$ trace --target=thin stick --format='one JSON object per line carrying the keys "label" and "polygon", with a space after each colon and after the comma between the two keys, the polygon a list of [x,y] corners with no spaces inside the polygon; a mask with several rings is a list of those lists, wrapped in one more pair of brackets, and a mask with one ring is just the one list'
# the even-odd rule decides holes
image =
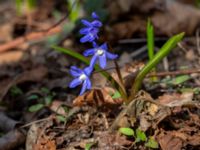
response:
{"label": "thin stick", "polygon": [[163,76],[169,76],[182,75],[187,74],[200,73],[200,69],[193,68],[195,69],[191,69],[185,70],[187,69],[183,70],[171,71],[163,72],[151,73],[146,76],[147,77],[158,76],[162,77]]}

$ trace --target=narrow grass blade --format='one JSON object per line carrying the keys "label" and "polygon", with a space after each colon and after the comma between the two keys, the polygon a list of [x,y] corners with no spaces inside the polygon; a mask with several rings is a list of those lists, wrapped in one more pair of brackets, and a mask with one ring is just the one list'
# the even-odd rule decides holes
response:
{"label": "narrow grass blade", "polygon": [[[152,24],[151,23],[150,19],[148,19],[147,26],[147,34],[146,32],[147,36],[147,41],[148,53],[149,61],[153,59],[155,51],[154,40],[154,28]],[[155,81],[157,81],[157,77],[155,76],[154,76],[150,79],[154,82]],[[156,70],[156,65],[155,68],[152,69],[152,70],[155,74]]]}
{"label": "narrow grass blade", "polygon": [[149,60],[152,60],[154,56],[154,30],[153,26],[150,21],[150,19],[148,19],[147,28],[147,42],[148,52]]}

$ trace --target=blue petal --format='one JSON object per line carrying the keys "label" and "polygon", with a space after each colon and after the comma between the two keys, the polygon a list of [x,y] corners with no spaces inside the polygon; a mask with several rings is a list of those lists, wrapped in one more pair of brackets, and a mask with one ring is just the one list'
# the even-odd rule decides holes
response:
{"label": "blue petal", "polygon": [[96,20],[94,20],[94,22],[93,20],[91,24],[95,27],[101,27],[102,25],[102,23],[100,21]]}
{"label": "blue petal", "polygon": [[105,54],[101,56],[99,56],[99,63],[101,68],[104,69],[106,66],[106,55]]}
{"label": "blue petal", "polygon": [[73,88],[81,84],[82,82],[79,78],[75,78],[77,79],[72,80],[70,84],[69,85],[70,88]]}
{"label": "blue petal", "polygon": [[98,46],[96,42],[94,41],[93,40],[92,44],[94,48],[97,48]]}
{"label": "blue petal", "polygon": [[87,89],[91,89],[92,85],[91,84],[91,80],[90,82],[89,78],[86,79]]}
{"label": "blue petal", "polygon": [[99,17],[94,11],[92,14],[92,18],[95,19],[99,19]]}
{"label": "blue petal", "polygon": [[88,76],[90,76],[93,70],[93,67],[89,66],[84,69],[84,73]]}
{"label": "blue petal", "polygon": [[90,34],[88,34],[86,35],[80,39],[80,41],[81,43],[90,42],[94,40],[96,38]]}
{"label": "blue petal", "polygon": [[106,54],[107,58],[112,60],[117,58],[119,56],[117,54],[113,54],[109,52],[106,52]]}
{"label": "blue petal", "polygon": [[85,50],[83,54],[83,55],[87,57],[87,56],[92,55],[94,55],[95,51],[95,49],[93,48],[91,49]]}
{"label": "blue petal", "polygon": [[84,19],[81,20],[81,21],[85,26],[92,27],[92,24],[88,21]]}
{"label": "blue petal", "polygon": [[92,29],[90,27],[86,27],[81,29],[80,29],[79,33],[82,34],[86,34]]}
{"label": "blue petal", "polygon": [[80,69],[75,66],[71,66],[70,70],[70,74],[74,77],[77,77],[81,75],[82,74],[82,70]]}
{"label": "blue petal", "polygon": [[107,44],[105,43],[101,45],[100,48],[106,51],[108,50]]}
{"label": "blue petal", "polygon": [[86,79],[83,83],[80,93],[81,96],[84,92],[85,92],[87,88],[87,84]]}
{"label": "blue petal", "polygon": [[91,30],[87,33],[90,33],[94,35],[98,34],[99,30],[100,29],[94,27],[89,29]]}
{"label": "blue petal", "polygon": [[90,61],[90,67],[93,68],[96,63],[96,61],[98,57],[97,55],[93,55],[93,56]]}

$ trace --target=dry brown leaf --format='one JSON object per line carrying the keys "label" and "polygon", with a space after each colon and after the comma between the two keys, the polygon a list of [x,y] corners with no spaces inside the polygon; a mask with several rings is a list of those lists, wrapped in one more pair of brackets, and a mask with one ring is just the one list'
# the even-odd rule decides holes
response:
{"label": "dry brown leaf", "polygon": [[51,140],[43,138],[44,139],[40,139],[40,142],[35,145],[33,150],[56,150],[56,145],[54,140]]}
{"label": "dry brown leaf", "polygon": [[77,98],[74,99],[73,104],[73,105],[77,106],[81,106],[85,104],[99,106],[112,104],[111,105],[117,104],[121,104],[123,102],[122,99],[112,99],[112,98],[109,94],[105,89],[93,89],[89,91],[82,95],[77,97]]}
{"label": "dry brown leaf", "polygon": [[157,138],[160,145],[162,149],[163,150],[181,150],[181,149],[183,146],[183,142],[180,138],[176,137],[170,132],[166,132],[165,134],[163,133],[158,136],[158,138]]}
{"label": "dry brown leaf", "polygon": [[169,94],[164,94],[164,95],[159,97],[158,100],[160,103],[166,106],[173,107],[177,106],[181,106],[188,103],[192,102],[193,96],[193,92],[186,92],[181,94],[177,93]]}

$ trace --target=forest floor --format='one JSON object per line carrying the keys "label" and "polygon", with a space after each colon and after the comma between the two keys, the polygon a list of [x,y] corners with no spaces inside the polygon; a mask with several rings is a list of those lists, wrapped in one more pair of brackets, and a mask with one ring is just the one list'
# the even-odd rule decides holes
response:
{"label": "forest floor", "polygon": [[[148,61],[146,34],[146,25],[148,17],[151,18],[155,31],[155,47],[156,51],[173,35],[185,31],[185,37],[171,53],[159,63],[156,69],[156,80],[152,74],[147,75],[143,82],[142,88],[128,106],[123,103],[124,101],[106,79],[101,76],[99,72],[94,72],[92,76],[92,89],[81,96],[78,95],[80,87],[71,90],[68,86],[72,79],[69,73],[69,69],[71,65],[85,66],[79,61],[55,50],[50,46],[57,45],[81,53],[90,46],[80,43],[78,33],[80,26],[72,22],[69,18],[70,12],[66,2],[61,0],[55,1],[51,0],[41,2],[32,13],[17,14],[14,2],[9,0],[0,2],[0,34],[0,102],[0,150],[74,150],[78,149],[93,150],[129,150],[133,149],[140,150],[151,149],[174,150],[200,150],[200,38],[200,31],[198,27],[200,23],[200,9],[191,1],[183,0],[158,2],[154,0],[146,1],[139,0],[135,1],[127,0],[124,4],[120,0],[104,2],[101,9],[105,25],[101,31],[100,40],[108,42],[119,56],[117,60],[126,90],[129,91],[137,73]],[[106,70],[118,81],[115,63],[109,60]],[[133,131],[135,135],[128,135]]]}

